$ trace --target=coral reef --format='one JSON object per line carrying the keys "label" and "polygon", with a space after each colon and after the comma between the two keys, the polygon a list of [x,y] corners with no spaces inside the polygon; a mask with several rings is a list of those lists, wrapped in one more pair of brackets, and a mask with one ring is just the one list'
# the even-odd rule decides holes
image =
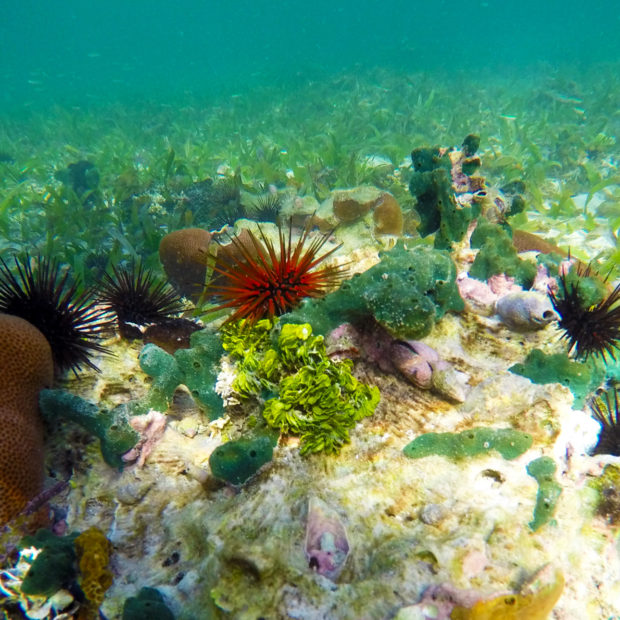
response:
{"label": "coral reef", "polygon": [[181,294],[189,298],[193,301],[198,301],[203,291],[207,275],[207,262],[209,247],[212,237],[211,233],[200,228],[187,228],[167,233],[161,240],[159,246],[159,259],[169,280]]}
{"label": "coral reef", "polygon": [[18,317],[0,313],[0,366],[3,375],[0,384],[0,423],[3,429],[0,438],[0,525],[3,525],[19,514],[30,500],[43,489],[44,463],[43,423],[39,413],[38,396],[41,389],[51,387],[53,377],[52,353],[48,342],[42,333],[28,322]]}
{"label": "coral reef", "polygon": [[[113,574],[109,568],[112,546],[110,542],[99,528],[93,526],[84,531],[75,538],[74,542],[79,571],[79,584],[87,600],[87,606],[92,612],[92,617],[96,619],[99,615],[97,612],[103,601],[106,592],[113,583]],[[87,618],[81,609],[81,618]]]}

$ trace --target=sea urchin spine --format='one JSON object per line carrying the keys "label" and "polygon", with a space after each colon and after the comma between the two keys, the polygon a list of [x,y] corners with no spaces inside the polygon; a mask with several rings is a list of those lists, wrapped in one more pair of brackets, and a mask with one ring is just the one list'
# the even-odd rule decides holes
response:
{"label": "sea urchin spine", "polygon": [[176,292],[164,281],[157,280],[151,270],[146,270],[141,263],[137,264],[133,263],[131,266],[121,267],[112,266],[112,273],[104,273],[103,282],[98,297],[104,310],[116,314],[119,331],[124,338],[141,338],[142,334],[138,327],[169,320],[184,309]]}
{"label": "sea urchin spine", "polygon": [[[109,326],[108,314],[96,305],[89,290],[80,291],[78,282],[69,283],[69,272],[62,274],[58,262],[45,257],[35,260],[27,256],[21,262],[15,257],[17,275],[13,274],[4,260],[0,258],[0,312],[20,317],[38,328],[50,344],[56,373],[62,373],[70,369],[76,374],[83,365],[98,370],[90,358],[93,352],[107,352],[106,348],[97,341]],[[34,260],[35,267],[30,263]]]}
{"label": "sea urchin spine", "polygon": [[566,274],[560,276],[558,293],[548,292],[553,305],[560,318],[558,325],[564,332],[562,337],[568,341],[569,353],[575,350],[576,357],[586,359],[591,355],[601,355],[604,360],[608,354],[614,361],[616,352],[620,347],[620,284],[610,293],[597,303],[590,305],[584,302],[580,284],[581,280],[590,276],[590,266],[578,273],[578,278],[570,280]]}
{"label": "sea urchin spine", "polygon": [[234,252],[226,252],[226,262],[218,259],[212,268],[217,275],[205,292],[219,303],[212,311],[230,308],[235,310],[227,321],[232,321],[244,318],[252,323],[262,318],[278,316],[291,310],[305,297],[321,297],[331,288],[339,284],[344,276],[346,270],[341,266],[331,266],[317,267],[337,250],[339,245],[320,255],[321,250],[329,238],[329,233],[318,236],[307,244],[310,230],[306,227],[296,244],[292,244],[292,226],[289,224],[288,239],[280,226],[278,230],[279,252],[259,227],[260,239],[250,231],[248,237],[233,236],[231,240]]}

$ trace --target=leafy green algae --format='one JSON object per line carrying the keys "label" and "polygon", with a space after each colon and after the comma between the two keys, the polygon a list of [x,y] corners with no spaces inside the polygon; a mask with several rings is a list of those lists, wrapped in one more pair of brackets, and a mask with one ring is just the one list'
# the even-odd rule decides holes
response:
{"label": "leafy green algae", "polygon": [[[351,373],[352,362],[348,360],[334,362],[327,356],[322,336],[312,335],[312,327],[307,324],[290,324],[278,325],[272,330],[272,322],[266,320],[248,328],[244,322],[227,326],[222,333],[223,347],[230,352],[237,366],[237,376],[232,386],[243,398],[265,398],[263,417],[268,425],[283,432],[301,436],[301,454],[322,451],[335,454],[349,439],[349,431],[357,422],[373,413],[381,397],[377,388],[360,383]],[[243,346],[243,342],[247,342],[247,350]]]}
{"label": "leafy green algae", "polygon": [[496,429],[484,427],[476,427],[460,433],[428,433],[418,436],[403,449],[405,456],[412,458],[420,458],[432,455],[440,455],[455,459],[461,459],[487,453],[494,450],[500,453],[502,457],[508,460],[516,458],[528,450],[532,444],[532,438],[529,434],[513,429]]}

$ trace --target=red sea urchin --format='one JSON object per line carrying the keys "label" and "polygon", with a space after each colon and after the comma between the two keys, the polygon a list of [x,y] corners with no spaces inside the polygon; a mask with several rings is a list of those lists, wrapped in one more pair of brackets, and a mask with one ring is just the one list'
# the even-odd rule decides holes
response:
{"label": "red sea urchin", "polygon": [[291,310],[305,297],[321,297],[332,287],[340,283],[346,271],[342,266],[325,266],[317,269],[318,265],[335,252],[340,245],[319,255],[321,249],[329,238],[329,234],[318,235],[307,244],[310,228],[305,228],[297,243],[292,245],[292,226],[289,225],[288,238],[279,226],[279,252],[259,227],[260,238],[248,230],[248,236],[233,236],[231,240],[233,251],[226,252],[226,261],[218,260],[213,267],[217,275],[207,289],[206,294],[212,296],[217,304],[212,311],[230,308],[235,310],[226,322],[245,318],[252,323],[262,318],[278,316]]}
{"label": "red sea urchin", "polygon": [[45,336],[51,348],[55,371],[60,374],[70,369],[76,374],[83,365],[98,370],[89,357],[94,352],[108,352],[98,341],[102,334],[110,326],[106,312],[98,308],[89,291],[80,291],[78,283],[69,283],[69,272],[62,274],[58,263],[46,257],[35,259],[26,256],[23,262],[14,257],[17,274],[13,274],[4,260],[0,258],[0,312],[20,317],[35,326]]}
{"label": "red sea urchin", "polygon": [[565,273],[559,277],[559,293],[550,292],[549,295],[554,308],[560,317],[558,325],[565,333],[561,336],[568,341],[569,353],[575,350],[576,357],[586,359],[590,356],[600,354],[604,360],[606,355],[616,360],[615,352],[620,348],[620,284],[615,287],[613,291],[595,304],[590,305],[585,302],[583,292],[580,287],[580,283],[590,276],[590,266],[577,273],[577,278],[569,278]]}

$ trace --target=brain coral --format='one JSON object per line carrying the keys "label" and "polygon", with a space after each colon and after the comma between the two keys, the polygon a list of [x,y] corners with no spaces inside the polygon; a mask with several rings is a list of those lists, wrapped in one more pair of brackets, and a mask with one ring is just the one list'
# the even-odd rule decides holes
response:
{"label": "brain coral", "polygon": [[38,394],[41,389],[51,386],[53,378],[53,365],[51,348],[42,333],[28,322],[15,316],[0,313],[0,370],[2,378],[0,387],[0,524],[5,524],[23,510],[29,500],[41,491],[44,472],[43,428],[38,408]]}

